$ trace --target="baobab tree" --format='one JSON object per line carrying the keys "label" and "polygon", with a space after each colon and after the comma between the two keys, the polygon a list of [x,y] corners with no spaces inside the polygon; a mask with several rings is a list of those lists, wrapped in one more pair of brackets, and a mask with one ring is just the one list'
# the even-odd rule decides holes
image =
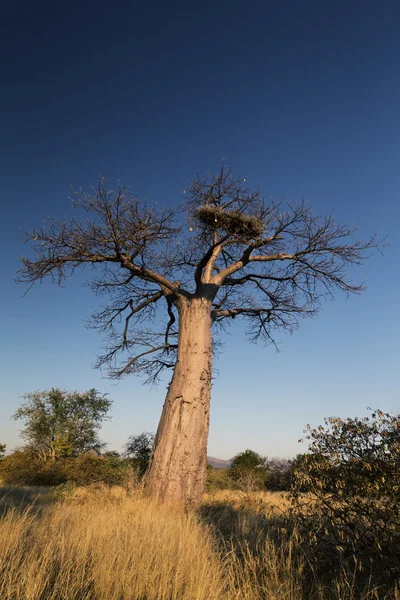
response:
{"label": "baobab tree", "polygon": [[107,366],[110,377],[118,378],[130,374],[142,374],[150,382],[156,381],[165,368],[173,371],[156,436],[153,455],[145,478],[146,489],[152,497],[163,500],[172,499],[195,505],[200,501],[205,483],[213,350],[212,331],[239,318],[246,321],[251,342],[259,340],[274,344],[275,330],[294,331],[302,317],[310,317],[319,311],[322,300],[338,291],[348,294],[361,292],[364,286],[353,283],[346,275],[346,266],[361,263],[367,250],[379,244],[374,236],[363,242],[355,239],[353,228],[336,223],[332,215],[324,217],[314,216],[308,203],[266,202],[259,190],[253,190],[227,166],[221,165],[216,174],[191,180],[179,206],[175,208],[157,207],[135,197],[129,189],[120,185],[114,192],[103,178],[88,192],[80,190],[71,198],[79,214],[67,222],[49,218],[42,228],[26,232],[26,241],[32,245],[33,257],[23,257],[18,280],[30,284],[48,277],[59,284],[79,267],[92,266],[96,273],[88,282],[94,292],[108,297],[108,303],[92,316],[92,325],[106,334],[106,352],[98,358],[98,367]]}

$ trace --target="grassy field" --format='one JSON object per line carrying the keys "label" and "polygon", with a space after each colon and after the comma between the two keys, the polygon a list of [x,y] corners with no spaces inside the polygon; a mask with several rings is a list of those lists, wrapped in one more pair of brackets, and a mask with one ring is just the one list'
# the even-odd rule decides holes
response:
{"label": "grassy field", "polygon": [[342,573],[324,584],[316,578],[309,580],[314,568],[302,556],[296,534],[277,536],[277,526],[288,505],[288,500],[280,494],[256,492],[247,494],[224,490],[206,495],[199,513],[187,513],[179,506],[157,504],[141,497],[138,491],[102,487],[90,489],[78,488],[56,498],[44,488],[0,488],[0,600],[347,600],[400,599],[396,591],[386,594],[370,587],[357,592],[351,577]]}

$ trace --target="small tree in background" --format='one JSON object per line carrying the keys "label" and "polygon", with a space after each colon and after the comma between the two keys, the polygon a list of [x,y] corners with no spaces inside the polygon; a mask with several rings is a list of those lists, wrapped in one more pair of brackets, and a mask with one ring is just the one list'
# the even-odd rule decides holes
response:
{"label": "small tree in background", "polygon": [[291,488],[293,469],[293,461],[284,459],[274,458],[266,461],[265,467],[266,473],[265,485],[268,490],[279,491],[287,491]]}
{"label": "small tree in background", "polygon": [[4,457],[6,449],[6,445],[4,444],[0,444],[0,459]]}
{"label": "small tree in background", "polygon": [[154,441],[155,437],[153,433],[144,432],[136,436],[130,436],[124,448],[124,454],[131,459],[131,463],[138,472],[140,476],[143,476],[146,471],[150,461],[153,449]]}
{"label": "small tree in background", "polygon": [[248,449],[243,452],[235,456],[229,471],[231,478],[237,482],[245,491],[250,491],[254,489],[259,489],[263,487],[266,475],[265,466],[267,459],[252,450]]}
{"label": "small tree in background", "polygon": [[104,445],[98,437],[98,430],[104,420],[108,418],[107,414],[111,405],[111,401],[93,389],[82,393],[64,391],[54,388],[50,390],[30,393],[24,396],[25,402],[13,415],[14,420],[23,420],[25,425],[21,433],[22,438],[26,441],[26,447],[44,462],[49,460],[53,461],[59,458],[75,457],[92,449],[101,449]]}
{"label": "small tree in background", "polygon": [[[292,516],[303,532],[308,547],[320,552],[321,561],[340,561],[362,570],[374,569],[376,573],[381,572],[383,580],[400,576],[400,421],[399,417],[377,410],[364,418],[344,419],[333,417],[325,419],[325,425],[314,428],[307,426],[306,439],[310,440],[310,453],[301,455],[301,460],[296,461],[292,494]],[[305,497],[304,491],[310,494]]]}
{"label": "small tree in background", "polygon": [[252,450],[248,449],[240,453],[235,456],[231,466],[232,471],[239,469],[240,470],[253,470],[259,468],[264,468],[267,459],[256,452]]}

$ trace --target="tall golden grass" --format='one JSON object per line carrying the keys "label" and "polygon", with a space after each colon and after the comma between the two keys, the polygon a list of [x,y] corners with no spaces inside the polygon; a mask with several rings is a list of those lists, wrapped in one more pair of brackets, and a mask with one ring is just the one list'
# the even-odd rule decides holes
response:
{"label": "tall golden grass", "polygon": [[[296,534],[278,544],[270,537],[257,535],[258,518],[253,510],[242,510],[218,498],[208,498],[200,514],[187,513],[179,506],[157,504],[120,488],[90,490],[78,490],[62,501],[47,504],[43,492],[38,491],[38,502],[32,501],[32,493],[25,508],[11,507],[12,490],[8,492],[8,506],[0,520],[0,600],[327,600],[353,600],[356,596],[350,579],[344,576],[332,584],[328,590],[316,583],[312,594],[304,592],[303,577],[304,564],[298,555]],[[380,596],[378,590],[366,590],[362,596],[365,600],[400,598],[400,595]],[[222,540],[217,534],[217,527],[222,526],[229,530],[231,522],[231,535]]]}

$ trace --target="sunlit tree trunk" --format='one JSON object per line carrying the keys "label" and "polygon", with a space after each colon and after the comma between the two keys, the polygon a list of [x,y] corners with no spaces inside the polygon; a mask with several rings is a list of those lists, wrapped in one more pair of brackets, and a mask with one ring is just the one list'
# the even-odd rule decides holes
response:
{"label": "sunlit tree trunk", "polygon": [[212,343],[210,310],[211,302],[203,298],[183,299],[179,309],[179,327],[178,358],[166,398],[156,437],[154,454],[145,479],[146,490],[151,497],[162,501],[171,500],[184,502],[188,507],[200,504],[205,484],[207,459],[207,442],[209,427],[212,363]]}

